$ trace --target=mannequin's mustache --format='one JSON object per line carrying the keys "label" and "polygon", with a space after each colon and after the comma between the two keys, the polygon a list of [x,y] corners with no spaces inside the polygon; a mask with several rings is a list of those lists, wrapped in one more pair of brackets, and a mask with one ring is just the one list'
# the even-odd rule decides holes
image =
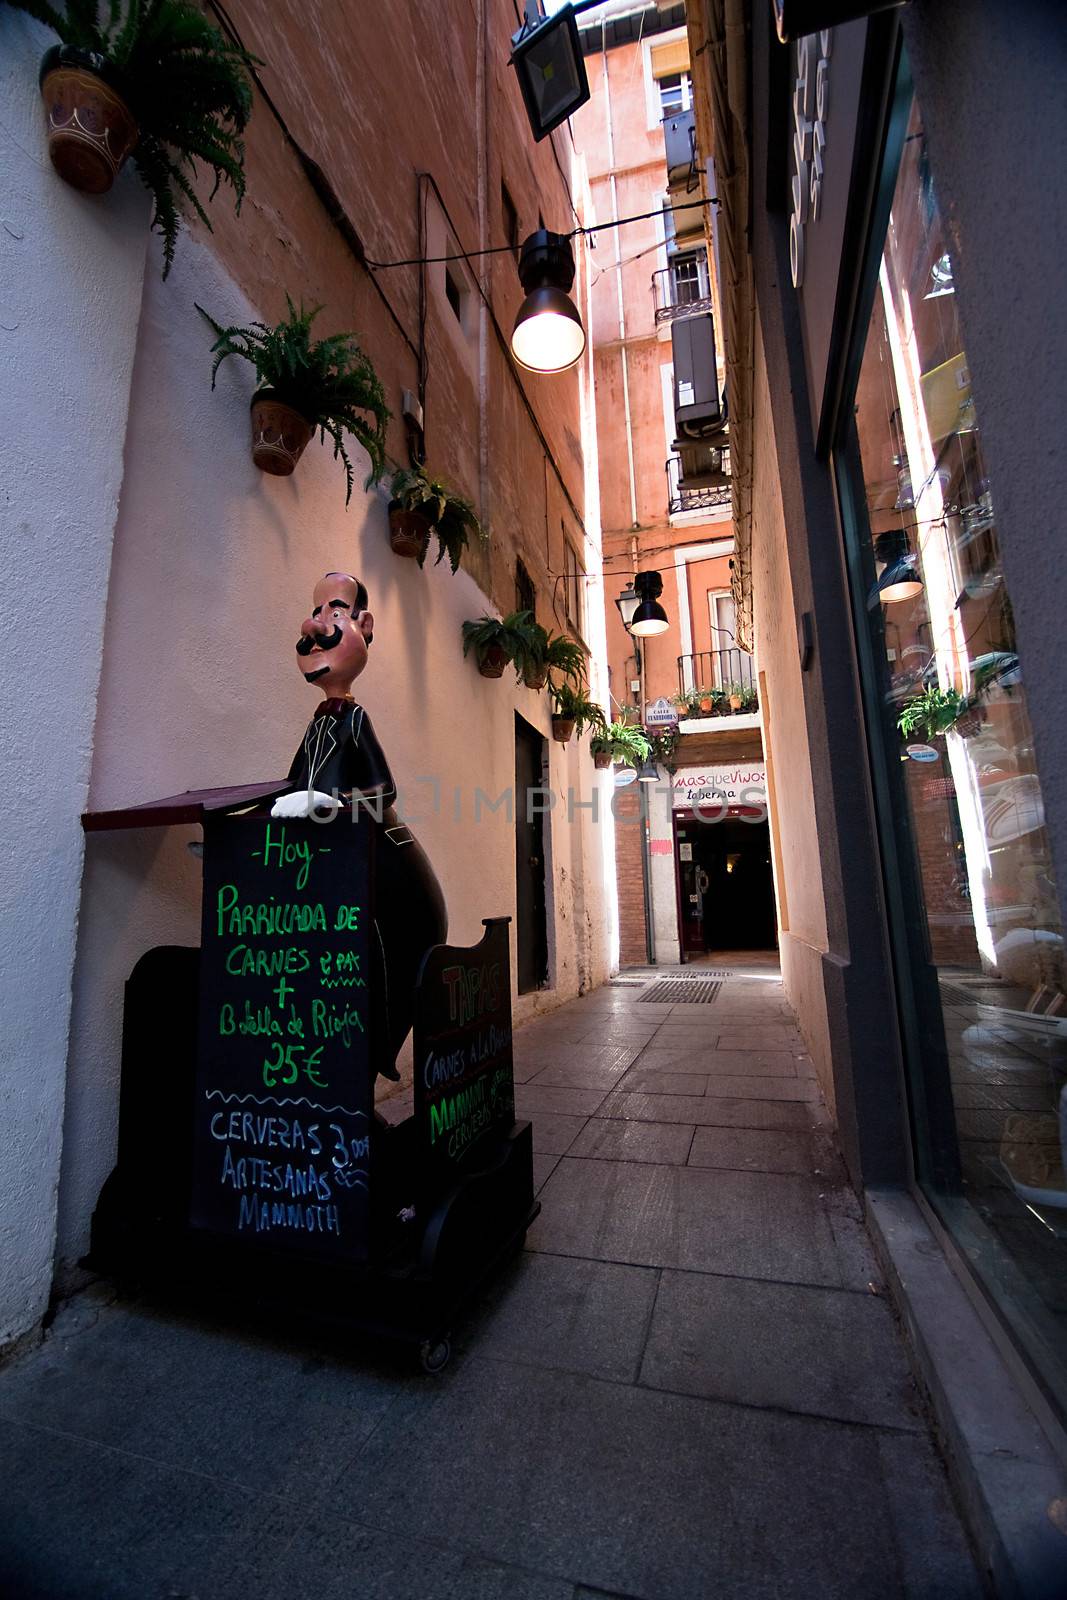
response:
{"label": "mannequin's mustache", "polygon": [[336,625],[332,636],[303,635],[297,643],[296,648],[297,653],[302,656],[309,655],[316,645],[322,650],[331,650],[340,644],[343,638],[343,633],[340,627]]}

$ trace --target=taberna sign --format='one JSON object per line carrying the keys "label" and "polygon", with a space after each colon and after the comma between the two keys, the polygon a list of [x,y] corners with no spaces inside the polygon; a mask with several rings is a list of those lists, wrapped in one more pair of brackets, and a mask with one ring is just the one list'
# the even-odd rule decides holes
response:
{"label": "taberna sign", "polygon": [[732,765],[718,764],[677,769],[672,778],[672,809],[677,812],[690,812],[695,820],[711,822],[724,820],[728,817],[755,823],[767,820],[766,768],[763,762],[738,762]]}

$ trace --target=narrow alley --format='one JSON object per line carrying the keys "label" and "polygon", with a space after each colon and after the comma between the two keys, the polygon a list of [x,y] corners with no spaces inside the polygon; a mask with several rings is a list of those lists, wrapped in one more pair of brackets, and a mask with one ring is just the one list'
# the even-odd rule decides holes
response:
{"label": "narrow alley", "polygon": [[227,1600],[237,1596],[447,1600],[571,1600],[596,1595],[648,1600],[819,1596],[819,1600],[962,1600],[980,1591],[869,1243],[772,960],[759,956],[711,966],[631,971],[516,1033],[517,1112],[532,1118],[542,1210],[521,1257],[456,1333],[454,1362],[439,1378],[416,1377],[375,1348],[296,1330],[277,1340],[262,1330],[117,1299],[103,1283],[61,1309],[43,1345],[6,1371],[0,1397],[0,1565],[11,1600]]}

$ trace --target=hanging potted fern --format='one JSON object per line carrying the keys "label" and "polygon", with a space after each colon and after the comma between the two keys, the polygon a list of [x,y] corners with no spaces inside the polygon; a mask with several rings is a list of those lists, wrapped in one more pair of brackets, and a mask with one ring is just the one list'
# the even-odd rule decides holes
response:
{"label": "hanging potted fern", "polygon": [[606,720],[600,707],[588,699],[582,686],[565,681],[550,686],[553,708],[551,718],[553,738],[558,742],[567,743],[576,732],[579,736],[588,728],[592,728],[599,734],[603,734],[606,728]]}
{"label": "hanging potted fern", "polygon": [[341,333],[316,341],[311,339],[311,324],[322,307],[297,309],[287,294],[288,317],[272,327],[258,322],[244,328],[219,326],[202,307],[196,306],[215,333],[212,389],[221,361],[234,354],[252,363],[259,381],[251,401],[253,463],[272,475],[290,475],[316,428],[323,442],[328,434],[346,469],[346,505],[350,504],[355,475],[343,440],[349,433],[366,449],[372,467],[364,485],[367,489],[384,474],[386,427],[390,417],[383,389],[373,367],[352,333]]}
{"label": "hanging potted fern", "polygon": [[188,0],[68,0],[63,12],[43,0],[8,0],[53,30],[62,42],[46,51],[38,76],[48,119],[48,152],[54,168],[65,181],[85,193],[106,193],[129,156],[152,196],[154,209],[151,227],[163,236],[164,278],[172,266],[181,210],[190,206],[210,232],[211,222],[192,185],[198,161],[213,171],[216,189],[223,180],[233,188],[238,209],[244,192],[242,135],[253,106],[249,70],[257,60],[225,37]]}
{"label": "hanging potted fern", "polygon": [[530,628],[530,646],[520,663],[516,662],[517,670],[527,688],[537,691],[544,689],[550,670],[556,670],[576,684],[584,680],[586,665],[585,652],[576,641],[562,634],[551,634],[541,625],[532,620]]}
{"label": "hanging potted fern", "polygon": [[616,762],[637,768],[647,759],[651,748],[649,740],[639,728],[623,720],[617,720],[608,725],[604,732],[593,737],[590,746],[596,768],[604,770]]}
{"label": "hanging potted fern", "polygon": [[501,678],[507,664],[520,662],[529,647],[529,628],[533,613],[526,610],[512,613],[501,620],[488,615],[464,623],[462,629],[464,658],[474,649],[480,674],[489,678]]}
{"label": "hanging potted fern", "polygon": [[436,533],[438,542],[437,565],[447,556],[454,575],[473,536],[483,543],[489,539],[471,504],[453,491],[441,481],[431,478],[420,465],[398,469],[392,480],[389,510],[390,544],[396,554],[417,559],[421,567],[425,563],[430,533]]}

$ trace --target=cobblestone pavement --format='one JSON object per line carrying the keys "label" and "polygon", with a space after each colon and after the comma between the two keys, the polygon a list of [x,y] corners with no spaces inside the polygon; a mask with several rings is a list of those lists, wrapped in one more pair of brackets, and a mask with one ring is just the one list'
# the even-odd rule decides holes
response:
{"label": "cobblestone pavement", "polygon": [[643,1000],[657,974],[633,972],[516,1033],[517,1112],[533,1120],[542,1212],[517,1260],[459,1329],[453,1363],[439,1379],[415,1376],[387,1354],[335,1337],[277,1337],[116,1298],[101,1284],[66,1305],[41,1346],[0,1372],[0,1592],[6,1600],[295,1600],[611,1600],[733,1600],[968,1600],[981,1594],[852,1192],[848,1189],[813,1077],[773,964],[731,963],[709,1002]]}

